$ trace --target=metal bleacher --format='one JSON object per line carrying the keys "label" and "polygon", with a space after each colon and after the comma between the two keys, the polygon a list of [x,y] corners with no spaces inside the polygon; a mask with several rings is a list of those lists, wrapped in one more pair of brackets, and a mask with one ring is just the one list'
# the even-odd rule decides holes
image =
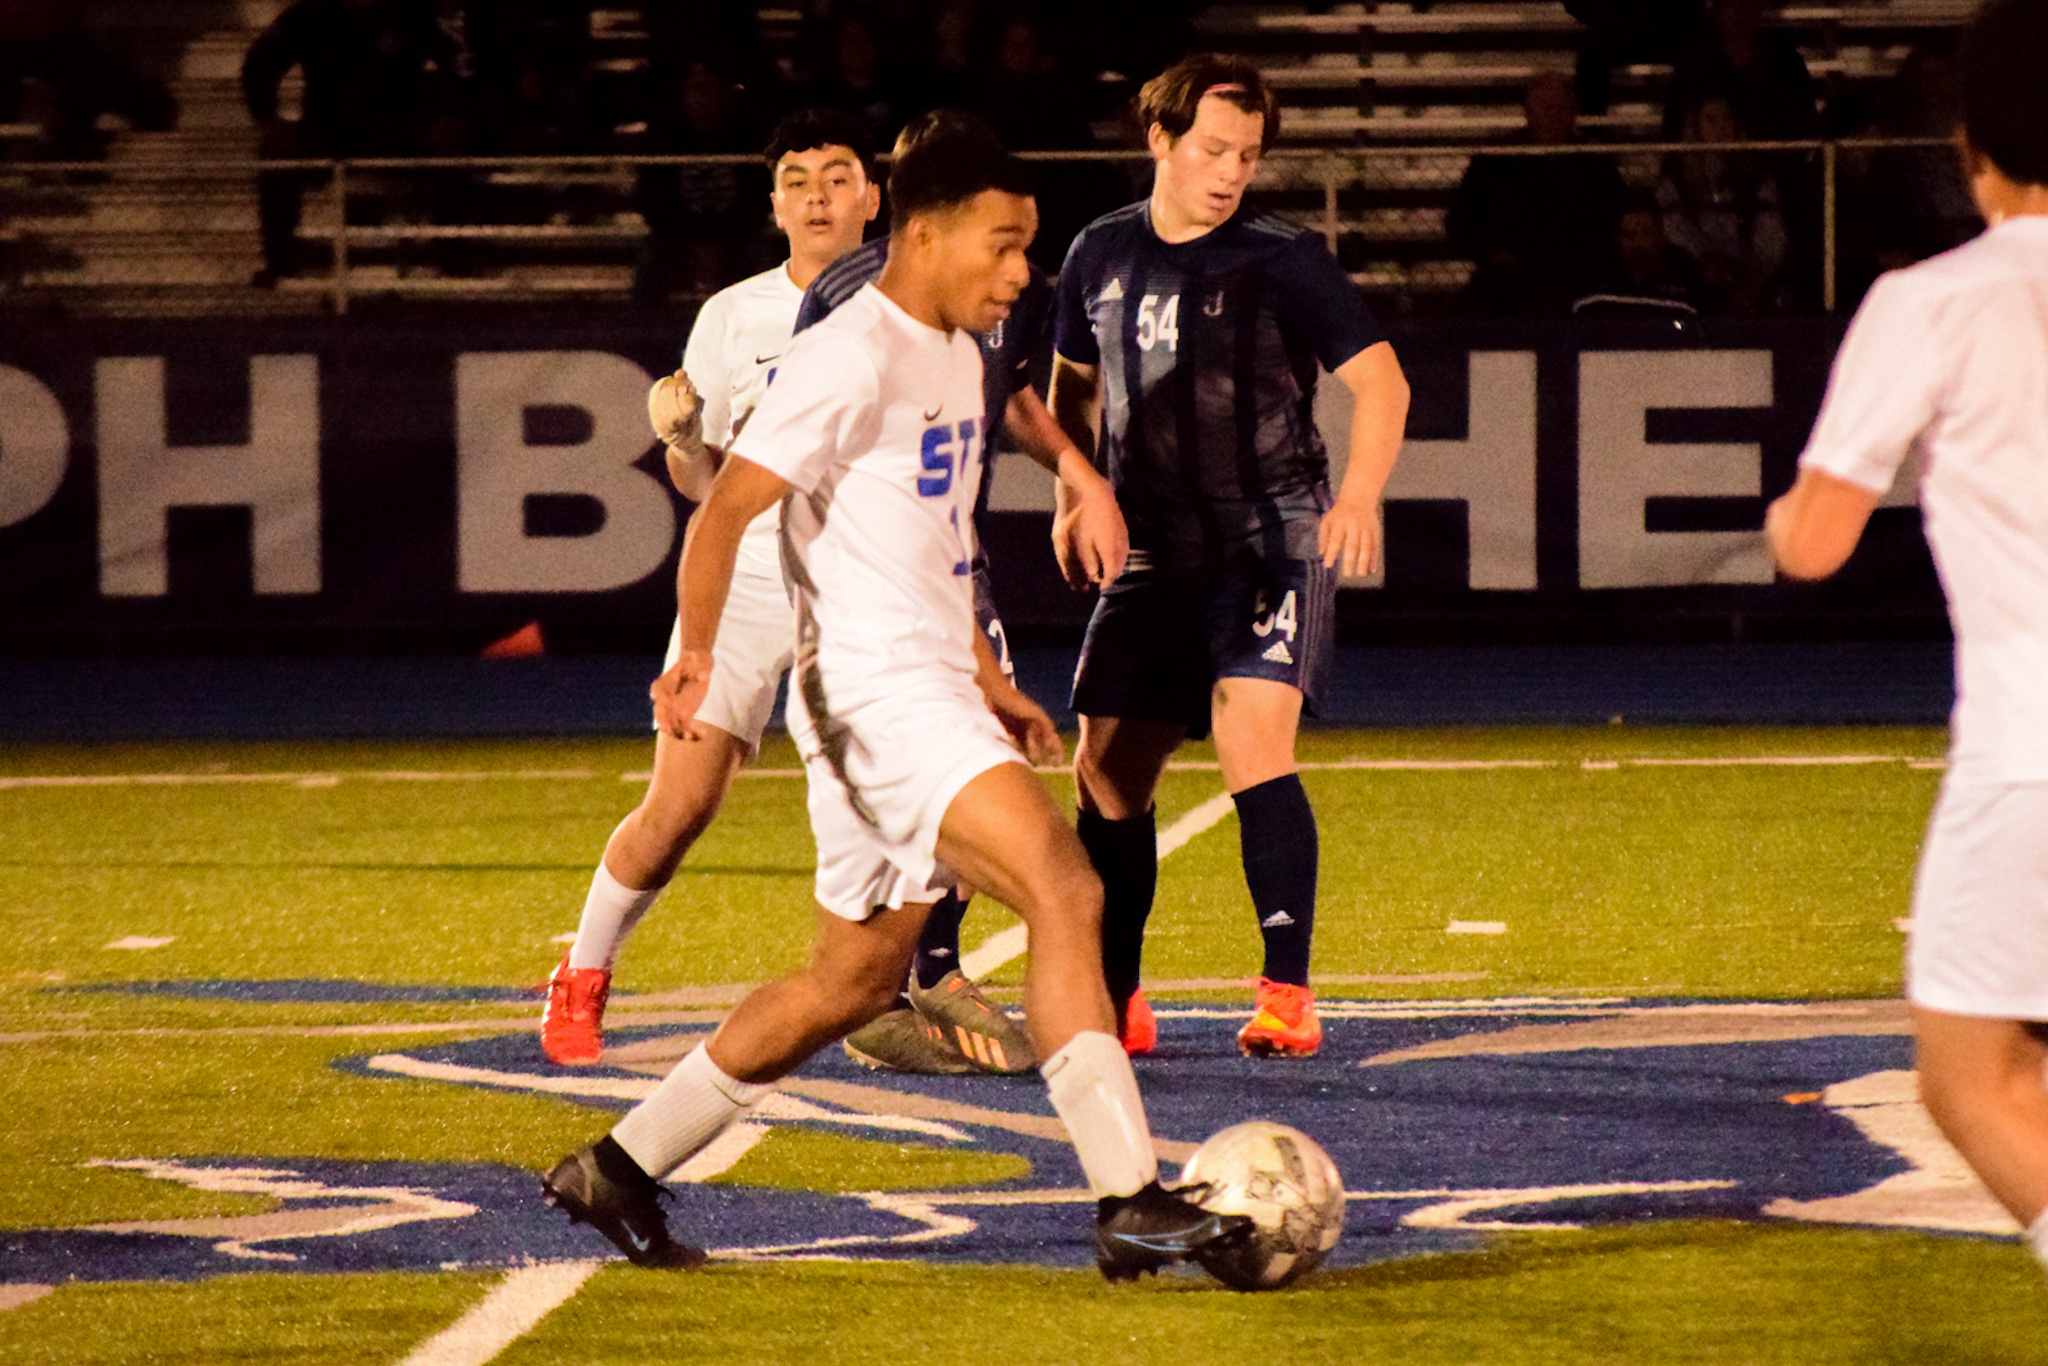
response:
{"label": "metal bleacher", "polygon": [[[1197,22],[1209,46],[1250,55],[1282,96],[1286,146],[1328,150],[1316,161],[1271,160],[1263,186],[1276,206],[1325,228],[1362,287],[1405,304],[1462,288],[1472,271],[1444,239],[1449,203],[1476,147],[1510,141],[1523,131],[1522,92],[1539,72],[1573,73],[1581,26],[1556,0],[1415,0],[1411,3],[1213,5]],[[1916,42],[1966,22],[1976,0],[1869,0],[1841,6],[1786,5],[1767,15],[1767,24],[1794,37],[1825,98],[1891,77]],[[1653,143],[1661,134],[1669,66],[1637,65],[1617,72],[1610,110],[1579,121],[1586,140],[1624,145]],[[1624,173],[1637,180],[1656,174],[1656,155],[1622,156]],[[1332,179],[1339,158],[1347,173]]]}
{"label": "metal bleacher", "polygon": [[[345,270],[260,290],[249,283],[260,264],[256,210],[257,131],[244,111],[238,79],[243,52],[287,0],[92,0],[91,25],[172,90],[181,114],[174,132],[120,131],[103,166],[45,172],[14,149],[35,130],[0,128],[0,304],[28,299],[99,315],[311,313],[335,307],[338,291],[448,299],[627,299],[646,229],[634,201],[634,172],[626,165],[475,167],[456,171],[486,187],[483,217],[438,223],[403,213],[348,228]],[[1196,19],[1203,44],[1253,57],[1284,96],[1288,155],[1270,158],[1260,186],[1275,206],[1326,230],[1360,284],[1403,305],[1460,289],[1471,273],[1445,240],[1446,209],[1475,149],[1513,139],[1522,129],[1521,92],[1539,71],[1571,72],[1581,29],[1556,0],[1412,0],[1408,3],[1214,4]],[[1974,0],[1866,0],[1839,6],[1785,4],[1768,21],[1794,35],[1827,96],[1889,77],[1917,41],[1967,20]],[[1609,112],[1582,122],[1594,142],[1640,145],[1658,136],[1668,67],[1640,66],[1619,72]],[[647,61],[644,7],[620,1],[595,11],[591,80],[629,86]],[[302,237],[331,242],[343,228],[336,195],[319,189],[306,195]],[[472,269],[439,270],[433,248],[456,240],[475,247]],[[785,3],[760,10],[764,35],[789,35],[800,12]],[[350,192],[375,196],[381,172],[350,170]],[[1655,174],[1655,156],[1636,156],[1632,172]]]}

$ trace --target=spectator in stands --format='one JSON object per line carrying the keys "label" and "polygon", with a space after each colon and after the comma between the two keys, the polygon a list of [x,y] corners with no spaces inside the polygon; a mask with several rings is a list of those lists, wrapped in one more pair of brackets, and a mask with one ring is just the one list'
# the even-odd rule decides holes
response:
{"label": "spectator in stands", "polygon": [[[639,198],[650,236],[636,282],[636,294],[643,302],[658,303],[677,293],[704,297],[749,272],[767,221],[767,183],[756,156],[746,163],[647,167],[639,173]],[[648,151],[662,155],[757,154],[763,136],[760,120],[747,91],[733,76],[735,57],[712,52],[686,61],[679,85],[667,92],[650,119]]]}
{"label": "spectator in stands", "polygon": [[876,146],[888,146],[915,109],[888,61],[876,21],[863,12],[853,10],[832,24],[827,64],[820,79],[811,86],[807,97],[812,103],[853,113],[864,121]]}
{"label": "spectator in stands", "polygon": [[1663,210],[1652,194],[1631,194],[1619,218],[1611,273],[1597,285],[1595,292],[1577,301],[1575,315],[1608,317],[1696,314],[1703,310],[1706,294],[1703,274],[1696,259],[1666,238]]}
{"label": "spectator in stands", "polygon": [[1703,0],[1565,0],[1565,8],[1586,27],[1580,43],[1574,83],[1580,109],[1587,114],[1605,114],[1610,106],[1614,70],[1623,65],[1646,64],[1669,65],[1699,41],[1707,22]]}
{"label": "spectator in stands", "polygon": [[[1625,193],[1618,167],[1607,155],[1475,156],[1460,185],[1446,226],[1451,242],[1475,261],[1477,269],[1463,301],[1471,312],[1499,316],[1560,315],[1610,272],[1610,254]],[[1564,148],[1576,142],[1577,107],[1572,84],[1559,73],[1542,73],[1531,82],[1525,95],[1526,143],[1536,146]]]}
{"label": "spectator in stands", "polygon": [[144,77],[119,55],[95,40],[85,27],[83,7],[72,0],[7,0],[0,4],[0,122],[34,125],[41,129],[31,153],[55,160],[89,160],[104,154],[106,139],[98,124],[102,115],[111,113],[137,128],[160,131],[174,126],[177,106],[162,84]]}
{"label": "spectator in stands", "polygon": [[[1962,244],[1980,234],[1984,224],[1951,145],[1882,149],[1871,157],[1866,183],[1871,193],[1866,210],[1875,233],[1873,245],[1880,269],[1898,269]],[[1947,54],[1930,44],[1912,51],[1882,94],[1871,133],[1885,138],[1953,138],[1961,116],[1954,65]]]}
{"label": "spectator in stands", "polygon": [[582,86],[590,57],[590,0],[473,0],[463,6],[463,35],[474,63],[475,152],[502,155],[547,155],[596,150],[596,141]]}
{"label": "spectator in stands", "polygon": [[[425,149],[452,150],[457,140],[450,123],[457,48],[424,0],[294,0],[250,46],[240,76],[249,112],[262,128],[261,155],[270,159],[408,156]],[[301,265],[297,236],[303,191],[321,180],[319,173],[280,170],[259,176],[259,213],[265,264],[254,281],[262,286],[297,272]],[[278,100],[281,81],[296,66],[304,77],[303,114],[296,122],[279,118]]]}
{"label": "spectator in stands", "polygon": [[[1670,156],[1656,193],[1667,239],[1696,258],[1704,274],[1708,303],[1714,311],[1745,315],[1782,310],[1786,305],[1784,270],[1789,240],[1779,184],[1757,157],[1744,152],[1700,151]],[[1682,140],[1700,143],[1742,142],[1748,135],[1730,101],[1718,95],[1698,97],[1683,115]]]}
{"label": "spectator in stands", "polygon": [[1710,0],[1710,25],[1677,65],[1667,106],[1666,133],[1681,136],[1685,114],[1709,94],[1728,100],[1750,137],[1762,140],[1795,140],[1816,137],[1819,130],[1816,88],[1800,51],[1788,37],[1762,30],[1762,0]]}
{"label": "spectator in stands", "polygon": [[[981,89],[968,106],[986,115],[1004,145],[1014,151],[1084,150],[1095,146],[1092,130],[1081,114],[1082,97],[1056,57],[1051,40],[1040,22],[1025,13],[1010,16],[999,29],[993,63],[981,80]],[[1127,201],[1125,176],[1100,164],[1055,163],[1038,167],[1040,225],[1031,253],[1042,269],[1056,273],[1071,241],[1093,219]]]}

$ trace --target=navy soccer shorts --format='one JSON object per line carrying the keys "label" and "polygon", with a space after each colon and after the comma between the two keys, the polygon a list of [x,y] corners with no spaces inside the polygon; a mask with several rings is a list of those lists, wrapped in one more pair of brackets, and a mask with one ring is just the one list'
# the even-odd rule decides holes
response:
{"label": "navy soccer shorts", "polygon": [[1073,690],[1073,709],[1083,716],[1156,719],[1181,723],[1195,740],[1210,732],[1210,691],[1220,678],[1258,678],[1284,683],[1303,693],[1305,711],[1314,716],[1327,681],[1335,633],[1334,610],[1338,573],[1315,560],[1272,559],[1246,554],[1217,567],[1193,570],[1129,569],[1100,596],[1087,629]]}

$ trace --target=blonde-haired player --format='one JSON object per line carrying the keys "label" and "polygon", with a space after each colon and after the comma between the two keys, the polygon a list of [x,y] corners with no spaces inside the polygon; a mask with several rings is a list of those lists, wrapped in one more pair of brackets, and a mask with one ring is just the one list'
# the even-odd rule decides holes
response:
{"label": "blonde-haired player", "polygon": [[1954,627],[1958,682],[1950,765],[1919,865],[1907,966],[1921,1095],[1941,1129],[2025,1229],[2037,1257],[2048,1263],[2048,764],[2048,82],[2048,7],[2035,0],[1991,0],[1971,24],[1961,62],[1964,167],[1990,230],[1969,245],[1879,280],[1850,326],[1796,487],[1771,507],[1766,527],[1781,568],[1795,578],[1823,578],[1844,564],[1908,452],[1918,450],[1926,531],[1941,573]]}

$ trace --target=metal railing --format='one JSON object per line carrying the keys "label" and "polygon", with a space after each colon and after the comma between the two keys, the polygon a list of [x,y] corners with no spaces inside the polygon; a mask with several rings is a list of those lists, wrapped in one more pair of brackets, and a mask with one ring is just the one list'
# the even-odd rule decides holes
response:
{"label": "metal railing", "polygon": [[[638,242],[648,234],[643,224],[430,223],[350,224],[349,200],[377,177],[442,173],[551,186],[595,179],[622,196],[633,194],[633,173],[650,168],[761,165],[753,155],[605,156],[365,158],[272,160],[230,159],[177,162],[0,162],[0,229],[5,229],[7,187],[60,183],[67,177],[174,187],[201,183],[245,193],[253,179],[266,173],[298,173],[327,179],[324,191],[333,259],[322,290],[334,312],[346,314],[355,295],[430,287],[400,279],[368,284],[353,277],[362,249],[411,242]],[[1612,157],[1638,184],[1653,180],[1666,156],[1741,153],[1770,159],[1773,165],[1809,164],[1820,178],[1822,305],[1830,313],[1839,306],[1842,166],[1845,155],[1946,147],[1947,139],[1924,137],[1709,143],[1587,143],[1545,147],[1499,143],[1437,143],[1277,149],[1264,159],[1254,191],[1301,194],[1317,206],[1290,214],[1322,233],[1334,254],[1348,233],[1342,207],[1346,192],[1394,189],[1441,194],[1447,204],[1472,157]],[[1026,159],[1047,164],[1140,165],[1148,158],[1143,151],[1025,152]]]}

